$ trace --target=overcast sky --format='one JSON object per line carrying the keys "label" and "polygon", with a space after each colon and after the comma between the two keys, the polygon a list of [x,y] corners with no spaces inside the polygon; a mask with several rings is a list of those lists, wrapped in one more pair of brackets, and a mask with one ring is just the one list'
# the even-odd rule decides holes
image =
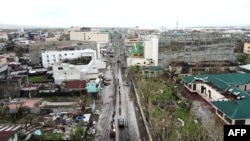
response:
{"label": "overcast sky", "polygon": [[170,27],[175,27],[178,19],[178,27],[195,26],[233,26],[237,25],[241,26],[250,25],[250,0],[4,0],[0,2],[0,23],[7,24],[30,25],[61,27],[79,26],[100,27],[133,27],[137,26],[142,27],[159,27],[163,26]]}

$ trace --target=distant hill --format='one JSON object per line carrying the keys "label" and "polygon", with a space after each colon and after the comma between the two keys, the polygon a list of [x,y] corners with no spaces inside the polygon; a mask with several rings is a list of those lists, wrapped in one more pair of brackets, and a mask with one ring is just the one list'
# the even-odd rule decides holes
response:
{"label": "distant hill", "polygon": [[45,26],[39,26],[25,25],[21,25],[7,24],[1,24],[0,22],[0,29],[14,29],[27,28],[25,29],[30,28],[51,28],[53,27]]}

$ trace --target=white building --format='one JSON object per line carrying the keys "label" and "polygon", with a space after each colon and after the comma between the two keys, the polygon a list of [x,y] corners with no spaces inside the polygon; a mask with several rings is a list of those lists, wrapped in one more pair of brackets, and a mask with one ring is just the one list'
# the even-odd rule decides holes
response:
{"label": "white building", "polygon": [[[65,64],[65,59],[62,64],[63,59],[60,61],[53,63],[53,76],[56,84],[60,84],[64,81],[77,80],[83,80],[94,79],[98,77],[99,69],[103,69],[106,68],[106,62],[103,62],[97,59],[97,54],[95,50],[89,49],[85,49],[83,50],[78,50],[75,52],[73,52],[75,56],[72,55],[72,52],[68,51],[67,52],[63,51],[63,52],[64,53],[55,55],[55,56],[59,55],[64,56],[66,55],[64,54],[69,54],[65,56],[70,56]],[[86,60],[90,60],[85,62],[81,60]],[[53,60],[54,56],[50,54],[52,57]],[[45,57],[46,59],[46,54]]]}
{"label": "white building", "polygon": [[98,68],[97,68],[93,66],[92,65],[93,62],[90,63],[86,65],[74,65],[67,63],[57,63],[53,65],[53,76],[55,83],[56,84],[60,84],[64,81],[79,80],[86,80],[96,78],[98,77]]}
{"label": "white building", "polygon": [[43,51],[41,56],[42,56],[42,64],[44,68],[46,68],[50,67],[54,64],[62,61],[66,59],[73,59],[81,57],[81,54],[86,51],[82,50],[67,50],[59,51],[55,50],[57,51]]}
{"label": "white building", "polygon": [[108,43],[104,42],[97,42],[97,59],[100,60],[98,59],[102,60],[103,59],[101,53],[102,55],[103,51],[107,49]]}
{"label": "white building", "polygon": [[128,58],[127,59],[127,66],[137,65],[142,66],[157,66],[158,64],[158,37],[156,36],[150,36],[150,40],[143,41],[143,45],[142,50],[143,56],[141,57],[137,57],[131,56]]}
{"label": "white building", "polygon": [[154,66],[158,66],[158,46],[159,42],[158,44],[159,40],[158,37],[156,35],[148,37],[151,39],[144,41],[144,58],[148,60],[149,58],[149,60],[152,59],[154,63]]}

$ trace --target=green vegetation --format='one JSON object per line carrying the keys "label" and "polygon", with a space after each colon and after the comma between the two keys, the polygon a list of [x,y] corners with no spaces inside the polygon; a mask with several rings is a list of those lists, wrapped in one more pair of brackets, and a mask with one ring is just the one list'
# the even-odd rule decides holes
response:
{"label": "green vegetation", "polygon": [[70,140],[74,141],[78,141],[82,140],[82,139],[84,135],[84,129],[82,127],[78,127],[74,130],[71,130],[70,139]]}
{"label": "green vegetation", "polygon": [[36,76],[29,76],[28,80],[30,81],[28,82],[34,82],[32,83],[44,81],[48,81],[48,79],[46,75],[40,75]]}
{"label": "green vegetation", "polygon": [[237,55],[236,58],[240,63],[245,64],[246,64],[248,58],[248,54],[244,53],[243,54]]}
{"label": "green vegetation", "polygon": [[62,138],[63,134],[57,133],[52,133],[48,131],[44,131],[43,133],[42,131],[41,139],[44,140],[62,140]]}
{"label": "green vegetation", "polygon": [[[136,75],[138,81],[137,81],[140,91],[142,101],[147,110],[145,111],[145,115],[148,120],[151,127],[152,128],[151,132],[153,140],[198,140],[202,141],[217,140],[223,139],[217,135],[212,137],[212,135],[217,133],[212,129],[208,129],[203,127],[200,119],[196,117],[191,111],[192,105],[192,101],[184,100],[179,98],[176,90],[171,82],[171,81],[164,82],[157,78],[150,78],[146,79]],[[134,74],[138,73],[139,68],[133,67],[129,69]],[[182,120],[185,123],[182,126]],[[217,131],[223,130],[218,128]],[[194,121],[195,120],[199,123],[195,123]]]}

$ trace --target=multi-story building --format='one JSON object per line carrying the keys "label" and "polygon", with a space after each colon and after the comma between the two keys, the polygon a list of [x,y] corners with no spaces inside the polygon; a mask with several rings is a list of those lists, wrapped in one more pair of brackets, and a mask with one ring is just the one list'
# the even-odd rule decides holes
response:
{"label": "multi-story building", "polygon": [[81,28],[81,30],[75,30],[70,32],[70,40],[86,41],[93,41],[100,42],[104,42],[108,43],[109,41],[109,34],[107,33],[103,33],[98,30],[92,30],[89,28]]}
{"label": "multi-story building", "polygon": [[6,40],[4,41],[8,40],[8,34],[5,32],[1,32],[0,30],[0,40]]}
{"label": "multi-story building", "polygon": [[158,64],[158,37],[156,36],[152,36],[151,35],[150,40],[142,41],[144,42],[139,42],[134,44],[134,47],[130,48],[129,52],[129,56],[127,59],[127,66],[137,65],[140,66],[157,66]]}
{"label": "multi-story building", "polygon": [[89,49],[85,49],[80,53],[75,56],[77,58],[65,59],[57,63],[54,63],[53,66],[53,76],[56,84],[59,84],[63,82],[63,81],[78,80],[83,80],[94,79],[98,77],[98,70],[106,68],[106,63],[99,60],[97,60],[97,54],[95,50]]}
{"label": "multi-story building", "polygon": [[250,54],[250,43],[244,43],[243,53]]}
{"label": "multi-story building", "polygon": [[[42,62],[42,66],[45,68],[51,67],[54,64],[58,62],[60,62],[67,59],[70,60],[78,58],[80,58],[82,55],[83,54],[89,51],[89,49],[87,49],[77,46],[65,46],[67,47],[62,47],[58,49],[60,50],[43,50],[41,53]],[[92,53],[93,50],[96,53],[92,56],[96,63],[97,62],[102,59],[101,54],[102,48],[106,48],[107,44],[108,43],[102,42],[97,42],[95,50],[90,49]]]}
{"label": "multi-story building", "polygon": [[4,56],[0,56],[0,79],[3,79],[7,77],[8,65],[7,58]]}
{"label": "multi-story building", "polygon": [[134,46],[135,43],[141,42],[143,41],[139,38],[129,37],[131,38],[125,38],[124,42],[125,46]]}
{"label": "multi-story building", "polygon": [[164,32],[159,35],[159,66],[166,67],[168,66],[170,62],[175,61],[195,62],[206,61],[225,61],[229,60],[232,61],[236,60],[236,55],[234,51],[237,41],[241,38],[241,34],[235,33],[224,33],[219,30],[190,30],[192,31],[186,30],[174,30],[170,31]]}

